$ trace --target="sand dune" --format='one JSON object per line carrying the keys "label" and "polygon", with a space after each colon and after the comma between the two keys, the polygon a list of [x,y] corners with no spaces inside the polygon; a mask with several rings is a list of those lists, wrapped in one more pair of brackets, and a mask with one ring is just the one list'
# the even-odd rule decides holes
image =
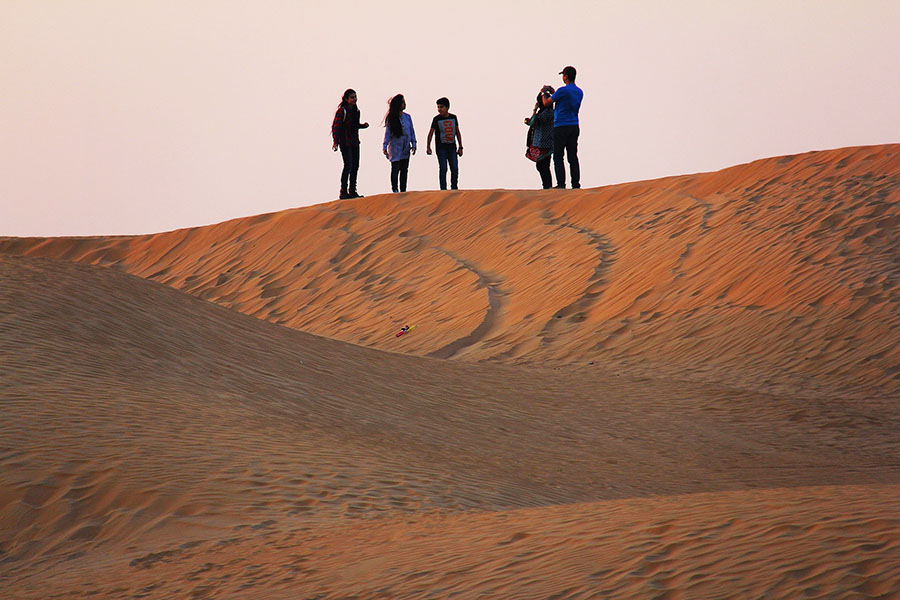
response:
{"label": "sand dune", "polygon": [[[893,393],[900,389],[900,344],[900,291],[896,259],[900,229],[900,145],[837,150],[761,161],[712,173],[580,191],[414,193],[327,204],[162,234],[122,238],[18,239],[0,241],[0,251],[123,267],[128,271],[251,315],[319,335],[406,354],[544,365],[585,365],[591,362],[649,367],[647,371],[759,390],[848,395]],[[398,339],[390,334],[404,324],[418,324],[416,335]]]}
{"label": "sand dune", "polygon": [[[0,598],[285,598],[900,597],[900,450],[899,259],[900,146],[883,146],[765,160],[714,173],[582,191],[415,193],[314,206],[206,227],[145,236],[0,240]],[[400,339],[393,334],[404,323],[418,326]]]}

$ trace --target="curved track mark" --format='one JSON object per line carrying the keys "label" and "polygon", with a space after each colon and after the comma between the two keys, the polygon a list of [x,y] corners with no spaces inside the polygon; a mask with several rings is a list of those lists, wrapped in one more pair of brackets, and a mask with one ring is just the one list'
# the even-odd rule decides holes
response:
{"label": "curved track mark", "polygon": [[471,333],[448,344],[426,355],[435,358],[450,358],[463,349],[482,341],[495,326],[502,309],[504,292],[500,290],[501,282],[499,278],[480,271],[475,264],[460,258],[451,252],[441,248],[436,248],[476,275],[480,286],[487,289],[489,302],[489,307],[485,314],[483,321]]}
{"label": "curved track mark", "polygon": [[546,344],[552,341],[552,335],[563,317],[569,317],[569,320],[580,321],[586,319],[586,313],[593,305],[597,303],[605,290],[606,282],[605,277],[609,269],[615,261],[616,250],[608,237],[587,228],[569,223],[560,223],[560,219],[554,218],[549,211],[545,211],[543,217],[547,224],[573,229],[591,240],[590,244],[596,246],[596,251],[600,254],[600,259],[590,280],[590,284],[585,290],[581,297],[558,311],[554,315],[545,325],[539,335]]}

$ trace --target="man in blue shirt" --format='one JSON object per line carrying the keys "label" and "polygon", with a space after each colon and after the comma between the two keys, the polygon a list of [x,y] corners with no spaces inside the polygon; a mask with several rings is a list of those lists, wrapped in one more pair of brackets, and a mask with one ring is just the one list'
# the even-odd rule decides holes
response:
{"label": "man in blue shirt", "polygon": [[575,85],[576,69],[571,66],[567,66],[560,72],[564,85],[551,96],[555,104],[554,112],[553,153],[554,164],[557,181],[557,188],[564,189],[566,178],[564,158],[565,154],[569,163],[572,189],[580,189],[580,168],[577,153],[577,144],[580,131],[579,126],[578,114],[583,98],[583,91]]}

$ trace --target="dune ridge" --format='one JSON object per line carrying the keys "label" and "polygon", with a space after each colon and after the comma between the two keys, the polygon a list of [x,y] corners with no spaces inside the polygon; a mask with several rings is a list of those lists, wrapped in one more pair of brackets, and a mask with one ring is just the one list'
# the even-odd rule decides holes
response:
{"label": "dune ridge", "polygon": [[[100,238],[0,239],[0,596],[24,600],[52,598],[593,598],[900,597],[900,408],[897,404],[900,145],[846,149],[764,160],[722,171],[576,192],[477,191],[412,193],[315,206],[168,233]],[[408,336],[393,336],[401,324],[418,325]]]}
{"label": "dune ridge", "polygon": [[[896,392],[900,385],[897,252],[900,220],[900,146],[892,145],[827,151],[763,160],[721,171],[582,191],[504,191],[422,192],[338,202],[240,219],[217,225],[144,236],[95,238],[3,239],[0,251],[115,266],[248,314],[311,333],[391,351],[464,360],[539,365],[581,365],[602,362],[765,391],[861,396]],[[391,334],[405,324],[418,324],[416,335],[397,339]]]}

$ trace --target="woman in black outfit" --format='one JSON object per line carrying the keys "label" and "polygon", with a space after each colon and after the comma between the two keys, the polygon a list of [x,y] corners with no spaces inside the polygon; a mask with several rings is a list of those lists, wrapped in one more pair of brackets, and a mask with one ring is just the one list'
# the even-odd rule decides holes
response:
{"label": "woman in black outfit", "polygon": [[555,92],[551,86],[544,86],[537,96],[532,117],[524,119],[525,124],[529,126],[526,157],[535,162],[537,170],[541,177],[543,190],[553,188],[551,169],[551,156],[553,148],[553,135],[554,119],[553,102],[550,96]]}
{"label": "woman in black outfit", "polygon": [[347,89],[344,94],[335,114],[332,126],[333,146],[334,151],[340,149],[343,161],[343,169],[341,177],[340,199],[356,198],[361,197],[357,192],[357,179],[360,151],[359,130],[368,128],[368,123],[360,123],[360,112],[357,106],[357,93],[352,89]]}

